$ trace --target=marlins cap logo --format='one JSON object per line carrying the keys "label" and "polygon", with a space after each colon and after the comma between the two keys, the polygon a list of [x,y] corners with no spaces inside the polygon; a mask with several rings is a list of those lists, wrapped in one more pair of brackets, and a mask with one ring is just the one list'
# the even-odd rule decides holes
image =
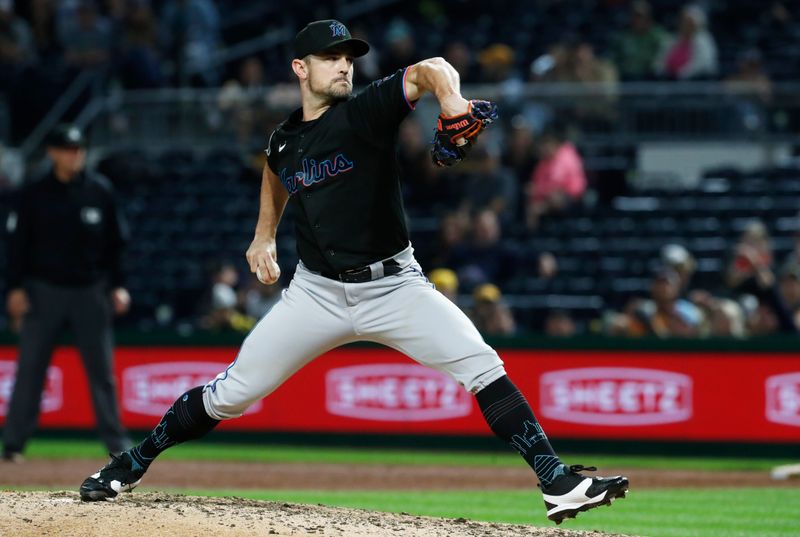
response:
{"label": "marlins cap logo", "polygon": [[341,23],[335,21],[331,23],[330,28],[332,32],[332,37],[346,37],[346,33],[347,31],[344,25]]}

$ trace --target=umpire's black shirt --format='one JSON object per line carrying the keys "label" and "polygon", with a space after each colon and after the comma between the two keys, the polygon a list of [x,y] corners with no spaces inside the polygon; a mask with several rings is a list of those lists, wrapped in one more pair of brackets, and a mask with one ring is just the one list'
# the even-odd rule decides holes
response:
{"label": "umpire's black shirt", "polygon": [[16,208],[8,215],[7,228],[10,237],[8,284],[10,289],[21,287],[26,278],[40,279],[56,285],[77,286],[93,284],[106,277],[114,288],[124,284],[121,266],[121,255],[127,232],[122,216],[116,206],[110,182],[104,176],[84,171],[66,183],[59,181],[52,172],[22,187],[18,193]]}
{"label": "umpire's black shirt", "polygon": [[296,111],[272,133],[266,152],[268,164],[290,194],[290,202],[294,208],[298,256],[311,271],[336,273],[384,259],[406,248],[409,242],[401,196],[398,167],[395,147],[400,123],[414,106],[405,97],[404,81],[406,70],[401,70],[393,75],[372,83],[356,96],[331,106],[323,115],[312,121],[302,122],[302,108]]}

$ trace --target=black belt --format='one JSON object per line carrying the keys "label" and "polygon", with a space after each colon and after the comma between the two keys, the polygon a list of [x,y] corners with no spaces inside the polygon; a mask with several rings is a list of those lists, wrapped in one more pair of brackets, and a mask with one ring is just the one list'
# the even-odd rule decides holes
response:
{"label": "black belt", "polygon": [[[371,281],[378,278],[374,278],[369,265],[361,267],[347,270],[340,273],[322,272],[320,274],[327,278],[340,281],[346,283],[361,283]],[[402,269],[395,259],[390,259],[382,262],[384,276],[389,275],[393,275],[399,273]]]}

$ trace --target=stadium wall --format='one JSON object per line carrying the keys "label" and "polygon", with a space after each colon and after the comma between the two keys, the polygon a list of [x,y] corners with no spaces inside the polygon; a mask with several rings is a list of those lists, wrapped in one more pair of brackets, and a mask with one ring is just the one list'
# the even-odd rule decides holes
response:
{"label": "stadium wall", "polygon": [[[561,341],[543,339],[494,341],[511,377],[527,395],[550,437],[585,441],[747,443],[800,445],[800,351],[792,340],[686,342],[645,340],[627,341],[587,338]],[[222,430],[249,433],[490,437],[475,401],[447,376],[416,364],[395,351],[381,347],[360,345],[333,350],[304,368],[266,400],[253,406],[242,418],[225,423]],[[130,341],[117,348],[115,368],[125,426],[135,430],[148,430],[176,398],[187,389],[210,380],[235,358],[237,347],[221,340],[222,345],[170,345],[168,340],[153,338],[134,344]],[[39,428],[85,430],[95,427],[87,383],[77,351],[71,346],[59,346],[49,369]],[[14,377],[16,346],[3,344],[0,348],[0,423],[2,427]]]}

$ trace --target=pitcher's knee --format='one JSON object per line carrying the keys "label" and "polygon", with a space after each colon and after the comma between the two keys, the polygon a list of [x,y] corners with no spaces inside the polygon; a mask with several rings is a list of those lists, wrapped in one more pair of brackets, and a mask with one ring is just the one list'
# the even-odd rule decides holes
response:
{"label": "pitcher's knee", "polygon": [[506,374],[503,362],[495,351],[486,345],[484,349],[478,349],[476,353],[451,360],[444,364],[434,365],[438,368],[449,374],[469,392],[475,394],[485,387]]}
{"label": "pitcher's knee", "polygon": [[483,370],[463,385],[470,393],[475,394],[496,380],[506,375],[503,363],[497,358],[498,362],[493,364],[488,368]]}
{"label": "pitcher's knee", "polygon": [[226,385],[212,382],[205,387],[203,395],[203,401],[206,412],[211,418],[219,420],[226,420],[240,417],[255,402],[261,398],[240,390],[232,390]]}

